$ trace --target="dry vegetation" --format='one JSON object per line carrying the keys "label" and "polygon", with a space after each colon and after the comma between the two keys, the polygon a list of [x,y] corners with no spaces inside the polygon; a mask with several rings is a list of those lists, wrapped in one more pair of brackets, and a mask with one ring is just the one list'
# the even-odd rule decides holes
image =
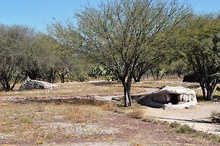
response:
{"label": "dry vegetation", "polygon": [[[108,132],[109,127],[101,126],[95,124],[102,116],[106,115],[100,111],[101,107],[85,105],[59,104],[31,103],[27,104],[13,103],[5,103],[0,105],[1,110],[0,119],[0,144],[14,144],[42,144],[46,142],[53,141],[59,141],[67,139],[73,137],[80,137],[80,135],[84,135],[97,134],[103,132]],[[115,132],[112,128],[110,132]]]}
{"label": "dry vegetation", "polygon": [[[186,126],[180,127],[176,127],[178,133],[174,133],[169,123],[152,120],[135,103],[133,107],[127,108],[121,107],[112,102],[107,103],[93,102],[68,103],[58,102],[51,103],[37,102],[18,102],[2,101],[0,104],[0,145],[49,145],[53,144],[60,145],[93,145],[97,144],[102,145],[142,145],[184,145],[210,145],[219,145],[219,139],[215,137],[211,137],[212,141],[202,138],[206,136],[192,136],[200,138],[193,138],[189,135],[181,134],[182,133],[189,133],[191,129]],[[73,96],[96,95],[100,95],[104,96],[109,95],[117,95],[121,96],[122,91],[122,87],[120,84],[112,83],[67,83],[65,84],[59,84],[58,88],[49,90],[17,91],[7,93],[3,92],[0,92],[0,96],[4,98],[18,97],[19,98],[25,97],[56,96]],[[146,93],[145,88],[150,86],[152,83],[144,83],[140,84],[134,84],[132,92],[133,95]]]}

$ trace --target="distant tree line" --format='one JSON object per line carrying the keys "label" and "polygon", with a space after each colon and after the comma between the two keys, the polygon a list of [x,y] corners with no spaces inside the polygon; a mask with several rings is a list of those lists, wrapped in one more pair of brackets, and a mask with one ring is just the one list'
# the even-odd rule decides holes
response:
{"label": "distant tree line", "polygon": [[143,75],[150,72],[155,79],[160,79],[166,74],[177,74],[179,78],[185,73],[190,72],[194,73],[198,78],[203,94],[205,100],[211,100],[213,91],[216,86],[219,77],[220,67],[220,15],[216,14],[195,14],[188,4],[184,3],[180,3],[176,0],[169,1],[153,0],[117,0],[100,3],[99,7],[93,7],[87,6],[79,12],[75,14],[75,21],[56,22],[48,26],[48,30],[46,34],[37,32],[26,26],[13,25],[15,26],[0,25],[0,34],[0,76],[1,88],[6,91],[12,90],[16,83],[28,76],[32,79],[37,79],[46,80],[52,83],[59,78],[61,82],[76,80],[81,81],[87,80],[88,76],[96,78],[103,76],[108,80],[113,79],[117,79],[123,84],[124,90],[124,106],[131,106],[131,96],[130,94],[132,81],[139,82]]}

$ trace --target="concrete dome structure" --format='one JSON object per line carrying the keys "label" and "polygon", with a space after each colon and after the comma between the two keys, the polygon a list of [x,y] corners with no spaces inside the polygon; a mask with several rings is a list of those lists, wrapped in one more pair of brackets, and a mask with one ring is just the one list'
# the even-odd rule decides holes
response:
{"label": "concrete dome structure", "polygon": [[195,91],[181,86],[173,87],[169,86],[165,86],[165,87],[146,96],[140,98],[138,101],[139,104],[152,107],[161,108],[163,108],[162,107],[166,109],[169,108],[189,108],[189,107],[197,104],[197,100]]}

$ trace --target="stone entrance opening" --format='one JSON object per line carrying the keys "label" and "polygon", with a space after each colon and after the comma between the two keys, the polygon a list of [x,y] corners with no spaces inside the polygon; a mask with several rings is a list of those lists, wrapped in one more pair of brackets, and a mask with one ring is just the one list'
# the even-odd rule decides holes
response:
{"label": "stone entrance opening", "polygon": [[180,95],[176,94],[170,94],[171,100],[169,101],[173,104],[178,104],[179,103],[178,96]]}

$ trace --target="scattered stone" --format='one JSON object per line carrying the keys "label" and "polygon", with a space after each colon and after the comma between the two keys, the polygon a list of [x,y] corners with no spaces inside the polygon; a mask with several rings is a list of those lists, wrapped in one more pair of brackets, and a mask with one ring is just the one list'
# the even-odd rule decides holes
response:
{"label": "scattered stone", "polygon": [[121,101],[121,98],[119,97],[112,97],[112,100],[119,101]]}
{"label": "scattered stone", "polygon": [[216,116],[213,116],[212,118],[212,122],[215,123],[220,123],[220,117]]}
{"label": "scattered stone", "polygon": [[58,85],[52,84],[44,81],[32,80],[28,77],[27,78],[24,83],[24,84],[21,85],[19,89],[20,91],[25,90],[40,89],[48,89],[58,87]]}

